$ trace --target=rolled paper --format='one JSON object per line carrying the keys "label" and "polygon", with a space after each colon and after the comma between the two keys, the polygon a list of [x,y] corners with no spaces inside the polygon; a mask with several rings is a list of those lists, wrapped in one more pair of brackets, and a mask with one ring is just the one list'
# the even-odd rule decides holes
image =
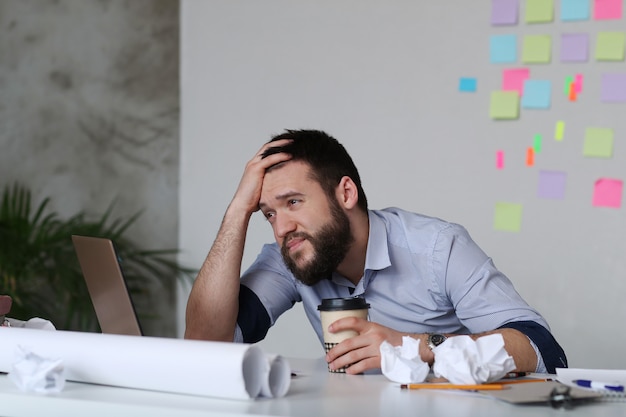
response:
{"label": "rolled paper", "polygon": [[[271,368],[266,354],[256,345],[222,342],[216,342],[168,338],[60,331],[48,331],[20,328],[1,327],[0,332],[0,372],[9,372],[20,348],[25,348],[42,357],[62,359],[68,381],[84,382],[112,386],[233,399],[249,399],[258,397],[270,374]],[[290,371],[284,371],[273,374],[276,379],[273,385],[281,388],[271,393],[285,395],[290,383]]]}

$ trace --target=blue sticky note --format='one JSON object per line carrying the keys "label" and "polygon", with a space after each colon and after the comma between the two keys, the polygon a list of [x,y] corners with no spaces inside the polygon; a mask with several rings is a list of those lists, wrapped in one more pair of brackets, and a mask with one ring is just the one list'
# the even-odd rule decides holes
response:
{"label": "blue sticky note", "polygon": [[521,104],[523,108],[534,109],[546,109],[550,108],[551,102],[551,81],[547,80],[535,80],[527,79],[524,83],[524,95],[523,93]]}
{"label": "blue sticky note", "polygon": [[561,10],[560,17],[562,21],[572,21],[589,20],[590,16],[590,0],[561,0]]}
{"label": "blue sticky note", "polygon": [[477,82],[476,78],[461,77],[459,81],[459,91],[464,92],[475,92],[477,88]]}
{"label": "blue sticky note", "polygon": [[492,35],[490,38],[490,59],[491,63],[513,63],[517,61],[517,35]]}

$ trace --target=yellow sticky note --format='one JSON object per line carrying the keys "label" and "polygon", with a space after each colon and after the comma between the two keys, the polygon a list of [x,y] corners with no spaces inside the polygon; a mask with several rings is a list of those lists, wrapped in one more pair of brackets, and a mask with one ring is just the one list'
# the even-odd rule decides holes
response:
{"label": "yellow sticky note", "polygon": [[554,18],[554,7],[553,0],[526,0],[525,15],[525,19],[526,23],[541,23],[552,22]]}
{"label": "yellow sticky note", "polygon": [[523,40],[522,59],[523,63],[549,63],[551,60],[551,35],[526,35]]}
{"label": "yellow sticky note", "polygon": [[559,141],[563,140],[565,125],[566,124],[562,121],[557,121],[556,125],[555,126],[555,133],[554,138]]}
{"label": "yellow sticky note", "polygon": [[609,158],[612,157],[613,149],[613,130],[608,128],[587,128],[585,133],[583,155],[587,157]]}
{"label": "yellow sticky note", "polygon": [[518,204],[502,202],[498,202],[495,207],[494,224],[494,229],[498,230],[515,232],[519,232],[521,228],[522,210],[522,205]]}
{"label": "yellow sticky note", "polygon": [[490,110],[490,117],[493,119],[503,119],[505,120],[518,119],[519,115],[519,94],[515,91],[495,91],[491,93]]}
{"label": "yellow sticky note", "polygon": [[596,41],[596,47],[595,56],[597,61],[623,61],[625,57],[626,43],[626,32],[601,32],[597,34]]}

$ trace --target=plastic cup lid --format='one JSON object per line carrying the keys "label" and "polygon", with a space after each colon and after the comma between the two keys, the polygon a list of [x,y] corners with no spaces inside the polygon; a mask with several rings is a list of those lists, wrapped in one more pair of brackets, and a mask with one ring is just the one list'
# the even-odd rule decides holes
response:
{"label": "plastic cup lid", "polygon": [[318,310],[323,311],[329,311],[352,310],[366,309],[370,308],[370,306],[363,297],[351,297],[347,298],[335,298],[323,299],[321,304],[318,306]]}

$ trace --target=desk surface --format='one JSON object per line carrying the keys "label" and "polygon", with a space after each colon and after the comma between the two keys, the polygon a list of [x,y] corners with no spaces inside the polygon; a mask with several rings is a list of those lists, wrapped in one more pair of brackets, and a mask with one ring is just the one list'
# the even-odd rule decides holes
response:
{"label": "desk surface", "polygon": [[[293,371],[299,374],[292,381],[291,387],[286,397],[278,399],[261,399],[245,401],[219,399],[69,382],[59,395],[38,395],[21,393],[5,375],[0,375],[0,415],[5,416],[93,417],[114,415],[155,417],[216,416],[247,416],[251,415],[311,417],[356,416],[435,416],[446,415],[490,417],[504,417],[536,416],[538,412],[543,416],[563,416],[563,410],[555,410],[548,406],[528,406],[516,405],[482,396],[457,392],[404,390],[381,375],[360,375],[356,376],[328,373],[323,360],[290,360]],[[621,417],[626,415],[626,402],[604,401],[579,406],[566,412],[569,417],[596,415]]]}

